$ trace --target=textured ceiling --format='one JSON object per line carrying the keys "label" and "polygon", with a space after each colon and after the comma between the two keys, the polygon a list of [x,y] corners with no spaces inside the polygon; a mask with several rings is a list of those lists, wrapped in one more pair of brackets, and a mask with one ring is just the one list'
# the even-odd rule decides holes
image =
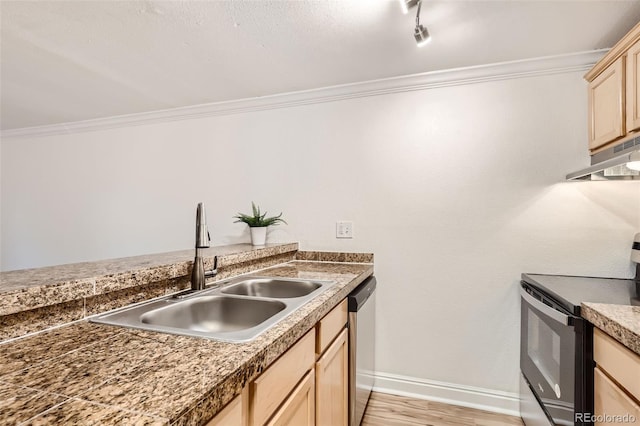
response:
{"label": "textured ceiling", "polygon": [[640,1],[424,1],[421,18],[432,34],[432,43],[417,49],[412,34],[416,9],[402,15],[398,0],[206,1],[0,1],[1,28],[1,128],[9,129],[68,122],[268,95],[431,71],[612,47],[640,18]]}

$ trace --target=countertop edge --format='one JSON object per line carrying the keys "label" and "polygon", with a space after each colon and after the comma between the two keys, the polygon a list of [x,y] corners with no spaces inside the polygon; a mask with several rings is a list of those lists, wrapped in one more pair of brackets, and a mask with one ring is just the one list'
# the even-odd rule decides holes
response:
{"label": "countertop edge", "polygon": [[640,307],[628,305],[617,305],[585,302],[581,304],[581,316],[612,337],[617,341],[635,353],[640,356]]}

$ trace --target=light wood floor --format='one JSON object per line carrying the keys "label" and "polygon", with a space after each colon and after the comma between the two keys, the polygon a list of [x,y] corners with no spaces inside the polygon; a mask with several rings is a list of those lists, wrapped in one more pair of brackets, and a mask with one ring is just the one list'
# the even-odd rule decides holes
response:
{"label": "light wood floor", "polygon": [[361,426],[412,426],[417,425],[448,426],[523,426],[521,419],[516,417],[436,402],[373,392],[370,399]]}

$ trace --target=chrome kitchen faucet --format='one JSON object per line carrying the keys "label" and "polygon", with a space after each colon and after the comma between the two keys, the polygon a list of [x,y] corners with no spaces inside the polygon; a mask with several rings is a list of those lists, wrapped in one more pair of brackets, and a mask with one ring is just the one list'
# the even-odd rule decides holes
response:
{"label": "chrome kitchen faucet", "polygon": [[207,228],[204,204],[201,202],[197,204],[196,221],[195,259],[194,259],[191,277],[191,290],[203,290],[205,287],[205,278],[214,277],[217,273],[217,256],[214,257],[214,261],[213,270],[205,272],[204,267],[204,263],[200,253],[200,249],[210,247],[210,235]]}

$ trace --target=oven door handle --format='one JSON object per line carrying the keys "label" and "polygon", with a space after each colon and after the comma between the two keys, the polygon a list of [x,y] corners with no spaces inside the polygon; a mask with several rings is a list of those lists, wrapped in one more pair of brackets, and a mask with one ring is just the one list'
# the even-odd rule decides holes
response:
{"label": "oven door handle", "polygon": [[539,300],[530,295],[525,289],[526,288],[520,287],[520,294],[523,300],[525,301],[548,317],[563,325],[568,326],[573,326],[574,324],[573,318],[545,304]]}

